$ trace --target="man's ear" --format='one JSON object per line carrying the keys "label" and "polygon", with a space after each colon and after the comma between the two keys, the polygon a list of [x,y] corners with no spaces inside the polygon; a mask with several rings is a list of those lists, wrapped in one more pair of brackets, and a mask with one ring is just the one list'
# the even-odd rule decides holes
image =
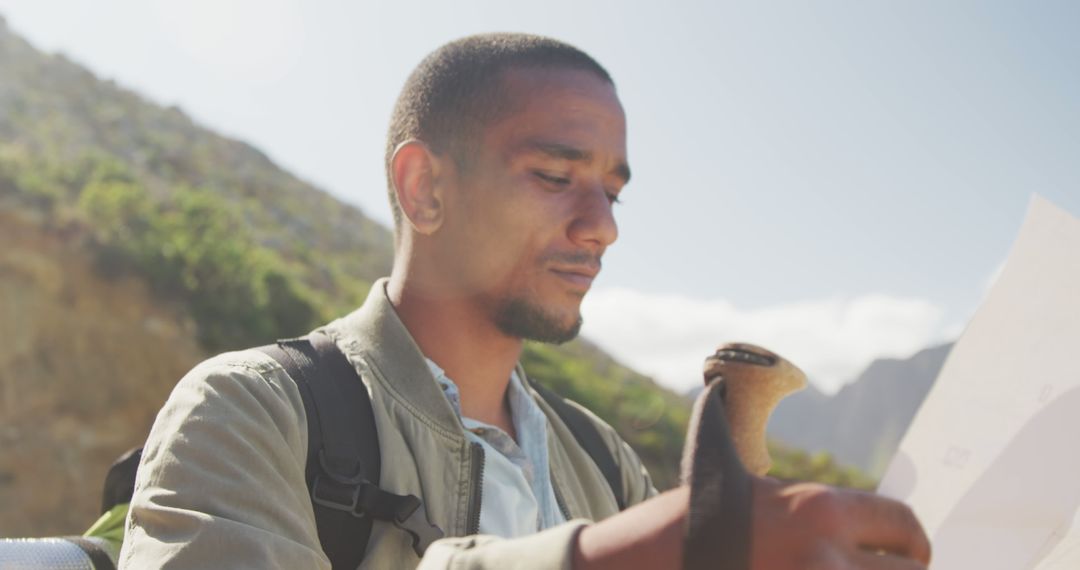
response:
{"label": "man's ear", "polygon": [[432,235],[441,225],[444,217],[442,189],[439,184],[441,161],[423,141],[409,140],[398,145],[392,157],[390,165],[395,192],[404,217],[416,232],[425,235]]}

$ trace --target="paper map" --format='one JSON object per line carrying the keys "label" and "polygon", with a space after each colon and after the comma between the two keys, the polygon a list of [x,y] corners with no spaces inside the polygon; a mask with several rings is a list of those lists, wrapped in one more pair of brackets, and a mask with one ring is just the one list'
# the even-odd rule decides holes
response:
{"label": "paper map", "polygon": [[1080,570],[1080,220],[1035,196],[1020,234],[1000,275],[955,347],[908,431],[879,488],[882,494],[903,500],[913,507],[932,540],[934,551],[933,570]]}

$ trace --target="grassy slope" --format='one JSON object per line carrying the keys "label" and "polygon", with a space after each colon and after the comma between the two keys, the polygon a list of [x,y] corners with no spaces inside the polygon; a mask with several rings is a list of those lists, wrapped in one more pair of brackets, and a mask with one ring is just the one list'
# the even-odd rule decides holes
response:
{"label": "grassy slope", "polygon": [[[81,227],[92,235],[102,268],[145,276],[160,296],[185,305],[198,323],[200,341],[211,350],[234,348],[299,333],[358,304],[375,278],[388,273],[391,257],[391,234],[358,211],[276,166],[254,147],[199,127],[177,108],[162,108],[83,69],[62,56],[42,54],[0,25],[0,153],[0,200],[41,211],[51,225]],[[523,361],[532,376],[589,407],[616,427],[645,460],[660,488],[674,484],[688,412],[688,401],[618,363],[585,341],[558,347],[528,345]],[[788,478],[816,473],[805,455],[782,450],[779,462]],[[843,480],[826,467],[820,477]]]}

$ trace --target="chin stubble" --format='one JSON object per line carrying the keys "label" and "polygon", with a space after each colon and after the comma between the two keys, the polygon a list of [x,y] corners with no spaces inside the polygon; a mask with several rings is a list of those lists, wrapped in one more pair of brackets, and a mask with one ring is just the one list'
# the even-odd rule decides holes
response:
{"label": "chin stubble", "polygon": [[495,315],[495,322],[501,331],[510,336],[551,344],[562,344],[575,338],[578,334],[582,325],[582,319],[580,315],[569,325],[563,324],[556,317],[537,305],[521,298],[506,300],[498,309]]}

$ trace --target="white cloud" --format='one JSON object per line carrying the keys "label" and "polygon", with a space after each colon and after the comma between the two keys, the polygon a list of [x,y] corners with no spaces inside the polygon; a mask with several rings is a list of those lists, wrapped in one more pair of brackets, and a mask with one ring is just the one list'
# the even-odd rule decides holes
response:
{"label": "white cloud", "polygon": [[739,309],[726,300],[699,300],[673,295],[653,295],[627,289],[609,289],[590,292],[583,305],[584,335],[610,352],[619,360],[677,390],[685,390],[700,383],[702,360],[723,342],[743,341],[761,345],[782,355],[803,369],[818,387],[830,393],[854,378],[876,357],[906,357],[942,338],[942,309],[925,300],[899,298],[875,294],[846,299],[813,300],[750,310]]}

